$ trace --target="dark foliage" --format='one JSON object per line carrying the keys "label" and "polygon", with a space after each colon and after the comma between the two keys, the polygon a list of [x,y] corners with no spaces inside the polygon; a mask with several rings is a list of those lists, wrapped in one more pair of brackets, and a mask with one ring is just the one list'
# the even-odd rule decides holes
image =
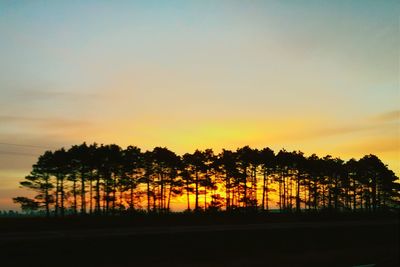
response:
{"label": "dark foliage", "polygon": [[245,146],[234,151],[224,150],[216,156],[211,149],[189,153],[180,156],[166,148],[158,147],[143,153],[139,148],[130,146],[124,150],[116,145],[83,144],[73,146],[68,150],[46,151],[33,166],[30,174],[21,182],[21,186],[33,190],[37,193],[34,199],[23,197],[14,198],[15,203],[20,203],[23,211],[42,211],[47,215],[64,216],[68,214],[94,214],[98,215],[134,213],[140,211],[162,213],[171,212],[171,202],[175,199],[180,198],[187,202],[187,211],[203,212],[234,211],[254,212],[261,211],[270,211],[271,206],[278,207],[281,212],[290,213],[325,211],[329,212],[362,211],[373,212],[398,208],[400,199],[398,178],[376,155],[367,155],[359,160],[352,159],[346,162],[338,158],[327,156],[321,158],[314,154],[306,158],[302,152],[281,150],[276,155],[269,147],[259,150]]}

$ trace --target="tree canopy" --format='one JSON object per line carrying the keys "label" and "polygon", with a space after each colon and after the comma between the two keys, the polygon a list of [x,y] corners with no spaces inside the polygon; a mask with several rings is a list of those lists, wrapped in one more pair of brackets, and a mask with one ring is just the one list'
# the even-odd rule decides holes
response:
{"label": "tree canopy", "polygon": [[33,190],[36,194],[33,199],[25,197],[14,197],[14,202],[19,203],[23,211],[35,211],[40,210],[48,216],[63,216],[67,214],[113,214],[126,213],[142,210],[148,212],[170,212],[172,199],[179,199],[185,202],[187,211],[217,211],[222,210],[269,211],[273,206],[283,212],[301,212],[326,210],[331,212],[360,211],[372,212],[398,208],[400,201],[400,186],[397,176],[376,155],[367,155],[358,160],[352,159],[346,161],[330,156],[320,157],[314,154],[307,157],[300,151],[287,151],[283,149],[275,153],[271,148],[255,149],[245,146],[234,151],[225,149],[217,155],[210,149],[200,150],[180,156],[165,147],[157,147],[150,151],[142,152],[140,148],[131,145],[124,149],[115,144],[103,145],[82,143],[71,147],[67,150],[63,148],[53,151],[47,151],[39,157],[30,174],[20,183],[21,187]]}

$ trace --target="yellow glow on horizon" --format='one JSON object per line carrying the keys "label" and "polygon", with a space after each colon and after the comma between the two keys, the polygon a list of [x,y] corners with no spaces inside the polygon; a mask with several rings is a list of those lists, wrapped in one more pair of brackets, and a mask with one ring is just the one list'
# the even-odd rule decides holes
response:
{"label": "yellow glow on horizon", "polygon": [[[307,155],[315,153],[319,156],[330,154],[345,160],[375,154],[400,176],[399,48],[398,5],[393,1],[299,2],[255,1],[250,4],[245,1],[196,2],[186,1],[171,4],[149,5],[143,1],[129,1],[122,3],[88,4],[71,1],[36,2],[31,4],[0,4],[0,33],[2,37],[0,87],[0,142],[44,147],[27,151],[13,147],[0,148],[9,154],[0,155],[0,181],[6,181],[4,187],[17,189],[21,172],[28,173],[37,156],[48,147],[56,149],[84,142],[138,146],[143,150],[151,150],[157,146],[166,147],[180,155],[199,149],[211,148],[218,154],[223,148],[232,150],[247,145],[256,148],[271,147],[276,153],[281,149],[302,151]],[[15,152],[34,155],[15,155]]]}
{"label": "yellow glow on horizon", "polygon": [[332,119],[319,118],[315,116],[298,118],[264,118],[244,119],[224,118],[190,119],[148,116],[144,118],[130,120],[124,119],[103,121],[99,124],[94,123],[70,136],[71,143],[89,142],[106,143],[115,143],[122,146],[135,145],[145,150],[150,150],[157,146],[166,147],[181,155],[199,149],[203,150],[207,148],[213,149],[215,153],[219,153],[223,148],[233,150],[246,145],[256,148],[270,147],[277,152],[281,149],[303,151],[307,155],[314,153],[321,157],[329,154],[335,157],[340,157],[344,159],[359,158],[367,154],[376,154],[398,174],[400,173],[400,138],[395,135],[399,132],[397,124],[383,124],[369,121],[351,125],[344,126]]}

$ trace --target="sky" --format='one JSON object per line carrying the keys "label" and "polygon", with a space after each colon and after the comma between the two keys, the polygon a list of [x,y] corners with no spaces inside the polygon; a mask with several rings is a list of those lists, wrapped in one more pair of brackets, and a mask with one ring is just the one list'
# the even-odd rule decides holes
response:
{"label": "sky", "polygon": [[37,157],[47,149],[55,149],[85,142],[114,143],[124,146],[136,145],[144,150],[163,145],[179,154],[212,147],[217,153],[222,148],[233,149],[246,145],[258,148],[269,146],[274,149],[301,150],[306,154],[331,155],[344,159],[359,158],[366,154],[375,154],[399,176],[400,172],[400,39],[399,20],[400,2],[394,1],[199,1],[0,1],[0,209],[16,209],[11,197],[27,194],[17,185],[29,172]]}

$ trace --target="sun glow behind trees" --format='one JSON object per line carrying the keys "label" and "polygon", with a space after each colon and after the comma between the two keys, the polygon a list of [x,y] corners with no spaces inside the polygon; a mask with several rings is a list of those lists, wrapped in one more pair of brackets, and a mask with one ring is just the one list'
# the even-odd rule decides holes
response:
{"label": "sun glow behind trees", "polygon": [[[146,151],[162,144],[178,154],[211,148],[218,154],[224,148],[233,150],[246,145],[259,149],[268,146],[277,151],[284,148],[290,151],[299,149],[309,156],[313,153],[320,155],[330,154],[347,160],[371,153],[377,156],[399,175],[400,171],[399,62],[400,37],[398,23],[399,1],[224,1],[111,1],[107,2],[47,1],[0,1],[0,142],[53,148],[66,147],[84,142],[114,143],[124,147],[132,143],[139,144]],[[0,145],[0,209],[16,209],[10,198],[19,194],[18,181],[23,178],[43,149]]]}
{"label": "sun glow behind trees", "polygon": [[116,145],[88,145],[84,143],[66,150],[63,148],[54,152],[48,151],[43,154],[21,185],[36,192],[34,199],[23,197],[14,198],[15,202],[21,204],[22,209],[26,211],[44,210],[47,215],[86,214],[117,214],[142,210],[149,212],[168,212],[172,210],[183,209],[180,205],[174,206],[174,200],[178,203],[185,199],[187,211],[254,210],[268,211],[273,207],[278,207],[281,212],[298,212],[307,210],[350,211],[375,211],[399,206],[400,184],[396,183],[398,177],[374,155],[365,156],[357,161],[353,159],[346,162],[328,155],[322,158],[315,155],[305,157],[302,152],[281,150],[276,155],[269,147],[259,150],[245,146],[234,151],[224,150],[217,155],[210,149],[189,153],[179,156],[166,148],[156,147],[151,151],[141,152],[140,148],[129,146],[125,150]]}

